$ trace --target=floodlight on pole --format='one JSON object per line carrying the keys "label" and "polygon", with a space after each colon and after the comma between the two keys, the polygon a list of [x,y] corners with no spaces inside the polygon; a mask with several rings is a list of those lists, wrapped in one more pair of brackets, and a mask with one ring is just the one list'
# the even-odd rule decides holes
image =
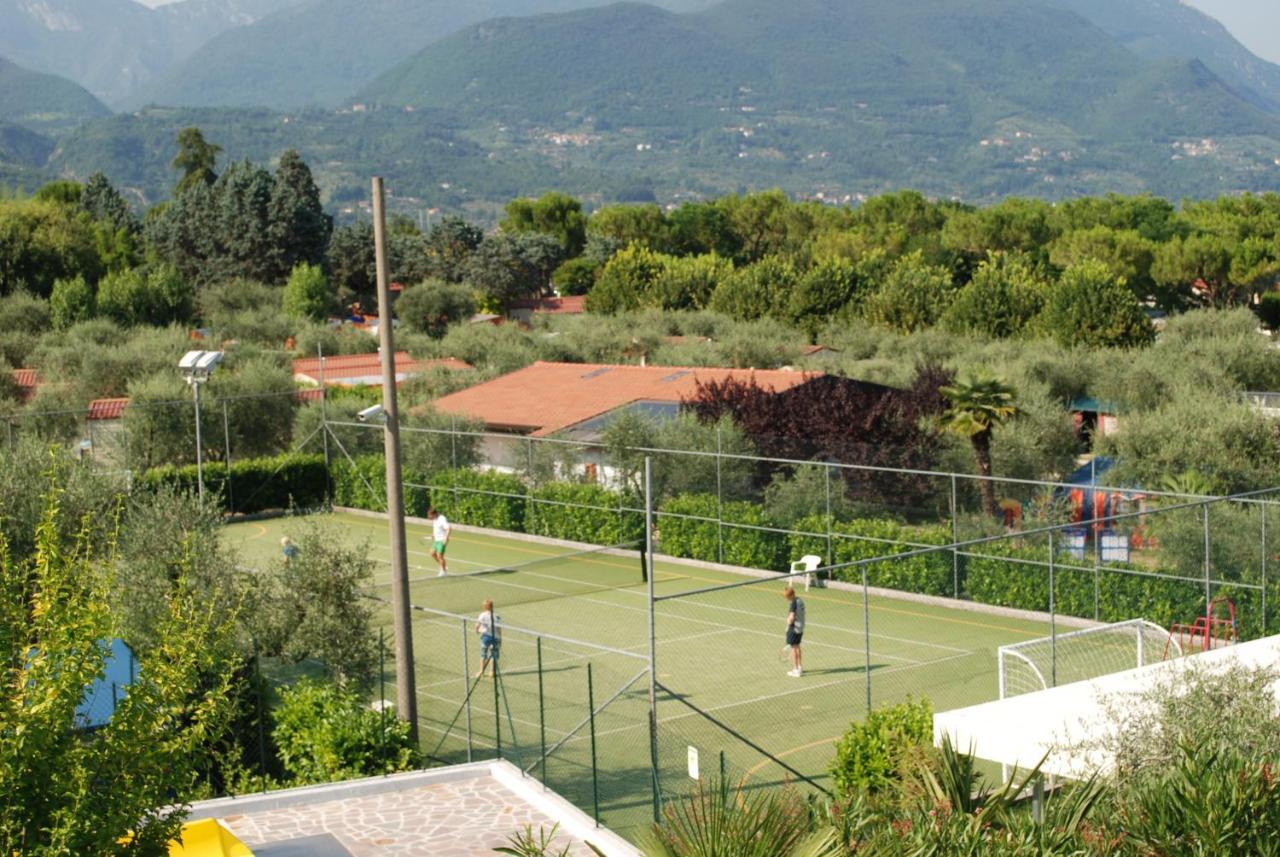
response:
{"label": "floodlight on pole", "polygon": [[196,447],[199,502],[203,506],[204,501],[203,463],[201,413],[201,387],[208,382],[216,368],[221,364],[225,353],[218,351],[192,350],[186,353],[179,362],[178,367],[185,380],[193,390],[195,411]]}

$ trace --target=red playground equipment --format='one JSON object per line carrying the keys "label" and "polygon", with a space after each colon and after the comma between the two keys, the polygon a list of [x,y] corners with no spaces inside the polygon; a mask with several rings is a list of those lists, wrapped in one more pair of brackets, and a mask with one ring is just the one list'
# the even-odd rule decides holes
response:
{"label": "red playground equipment", "polygon": [[1169,658],[1170,649],[1176,639],[1179,649],[1175,654],[1190,654],[1219,648],[1238,643],[1238,634],[1234,602],[1224,597],[1218,597],[1211,600],[1204,616],[1197,617],[1193,624],[1179,623],[1172,624],[1164,655],[1165,660]]}

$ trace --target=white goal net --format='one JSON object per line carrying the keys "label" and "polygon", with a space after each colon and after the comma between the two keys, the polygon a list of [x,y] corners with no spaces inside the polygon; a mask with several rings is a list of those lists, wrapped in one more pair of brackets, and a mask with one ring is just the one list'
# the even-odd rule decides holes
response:
{"label": "white goal net", "polygon": [[1182,651],[1177,639],[1172,639],[1168,630],[1146,620],[1136,619],[1093,627],[999,647],[998,652],[999,688],[1001,699],[1144,666],[1164,659],[1181,655]]}

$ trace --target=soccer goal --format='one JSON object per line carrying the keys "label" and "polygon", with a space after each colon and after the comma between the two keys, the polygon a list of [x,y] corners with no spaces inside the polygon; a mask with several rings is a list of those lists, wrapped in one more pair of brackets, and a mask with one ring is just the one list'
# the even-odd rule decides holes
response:
{"label": "soccer goal", "polygon": [[1176,639],[1171,641],[1169,631],[1147,620],[1134,619],[1003,646],[998,649],[999,694],[1001,699],[1069,683],[1086,680],[1160,661],[1168,656],[1181,656],[1182,650]]}

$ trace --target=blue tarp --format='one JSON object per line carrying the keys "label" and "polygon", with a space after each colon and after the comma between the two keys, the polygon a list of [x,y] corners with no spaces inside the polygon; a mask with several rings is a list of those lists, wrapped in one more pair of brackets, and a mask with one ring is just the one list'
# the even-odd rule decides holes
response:
{"label": "blue tarp", "polygon": [[104,673],[88,687],[83,700],[76,710],[76,722],[78,727],[86,729],[98,728],[108,724],[118,703],[124,698],[128,687],[137,677],[137,664],[133,652],[123,640],[117,638],[100,642],[106,653]]}

